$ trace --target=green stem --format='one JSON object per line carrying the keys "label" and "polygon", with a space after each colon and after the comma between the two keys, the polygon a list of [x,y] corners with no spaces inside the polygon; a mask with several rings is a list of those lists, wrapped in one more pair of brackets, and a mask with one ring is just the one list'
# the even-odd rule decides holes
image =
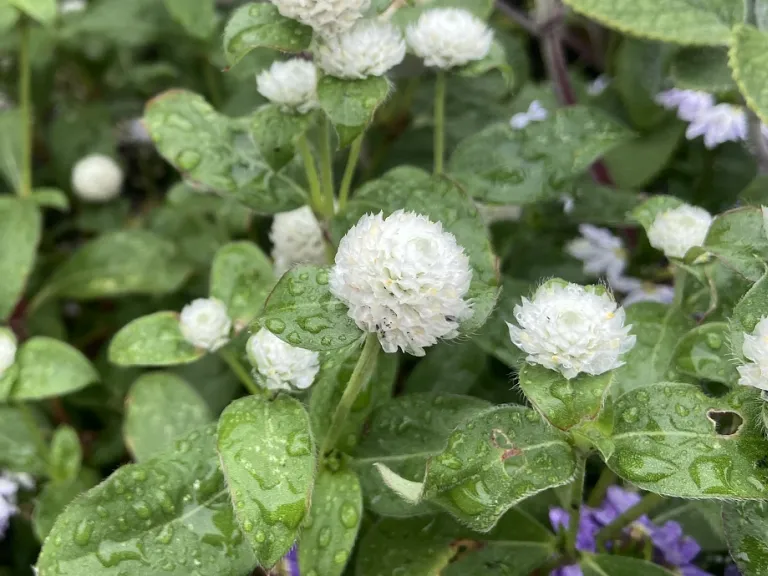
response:
{"label": "green stem", "polygon": [[320,139],[321,173],[322,188],[325,202],[324,207],[324,216],[331,217],[334,213],[334,190],[333,167],[333,154],[331,148],[331,128],[330,121],[324,120],[322,123],[322,131]]}
{"label": "green stem", "polygon": [[20,72],[19,99],[22,121],[22,159],[20,187],[18,191],[21,196],[31,196],[32,188],[32,129],[33,125],[31,95],[31,71],[30,56],[29,23],[26,17],[22,16],[19,23],[20,39],[20,49],[19,62]]}
{"label": "green stem", "polygon": [[308,183],[310,190],[310,199],[313,210],[318,213],[321,213],[323,204],[321,188],[315,161],[309,146],[306,136],[304,135],[298,139],[297,148],[302,158]]}
{"label": "green stem", "polygon": [[627,526],[642,516],[649,512],[664,500],[663,496],[653,493],[649,493],[644,496],[640,502],[627,510],[598,532],[596,539],[597,547],[598,552],[605,551],[607,542],[617,536]]}
{"label": "green stem", "polygon": [[576,546],[576,539],[579,528],[581,508],[583,500],[583,492],[586,464],[586,455],[577,453],[576,474],[574,481],[571,485],[570,504],[570,516],[568,530],[566,534],[566,549],[569,554],[575,557],[577,553]]}
{"label": "green stem", "polygon": [[611,469],[605,466],[602,471],[600,477],[590,493],[587,503],[588,506],[595,508],[599,506],[603,501],[607,492],[607,490],[616,480],[617,476]]}
{"label": "green stem", "polygon": [[218,351],[219,356],[223,359],[249,392],[254,395],[264,395],[264,392],[255,383],[249,372],[232,351],[225,348]]}
{"label": "green stem", "polygon": [[444,169],[445,141],[445,110],[446,88],[446,76],[445,72],[441,70],[437,74],[435,89],[434,114],[434,173],[437,175],[442,174]]}
{"label": "green stem", "polygon": [[332,421],[323,443],[321,455],[326,455],[335,447],[351,411],[353,405],[363,387],[367,384],[374,372],[380,348],[376,334],[367,334],[363,349],[340,401],[336,408]]}
{"label": "green stem", "polygon": [[350,149],[348,160],[341,184],[339,198],[339,212],[343,213],[345,210],[352,183],[360,155],[363,139],[363,134],[362,134],[352,142]]}

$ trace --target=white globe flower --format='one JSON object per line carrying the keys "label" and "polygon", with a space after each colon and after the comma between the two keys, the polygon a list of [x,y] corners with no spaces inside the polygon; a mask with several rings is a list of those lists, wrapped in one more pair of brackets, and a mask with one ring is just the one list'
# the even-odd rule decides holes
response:
{"label": "white globe flower", "polygon": [[627,264],[627,253],[621,239],[612,234],[610,230],[587,224],[583,224],[579,226],[581,237],[570,242],[566,247],[566,253],[582,261],[584,265],[584,272],[595,277],[604,276],[611,278],[621,276]]}
{"label": "white globe flower", "polygon": [[676,110],[678,117],[682,120],[689,122],[693,120],[711,108],[715,106],[715,98],[709,93],[691,90],[670,89],[656,95],[655,100],[659,105],[669,110]]}
{"label": "white globe flower", "polygon": [[744,334],[744,340],[742,348],[742,352],[747,359],[751,361],[744,365],[737,368],[740,375],[739,384],[754,387],[764,391],[768,391],[768,317],[763,317],[757,325],[751,334]]}
{"label": "white globe flower", "polygon": [[219,300],[212,298],[207,299],[199,298],[184,307],[180,315],[180,329],[185,339],[196,347],[212,351],[219,349],[228,342],[231,326],[231,322],[224,303]]}
{"label": "white globe flower", "polygon": [[705,145],[709,150],[721,144],[728,141],[738,142],[746,140],[748,136],[748,124],[746,114],[742,108],[726,104],[720,104],[702,112],[692,120],[686,131],[686,137],[689,141],[703,135]]}
{"label": "white globe flower", "polygon": [[330,276],[330,291],[349,307],[349,315],[361,330],[377,334],[383,349],[391,354],[399,348],[415,356],[424,356],[424,348],[435,344],[441,338],[449,339],[457,336],[460,322],[472,316],[471,305],[463,299],[469,290],[472,274],[468,258],[452,234],[443,230],[441,223],[433,223],[425,216],[400,210],[384,219],[382,214],[363,216],[341,241]]}
{"label": "white globe flower", "polygon": [[712,216],[704,209],[689,205],[683,205],[657,215],[648,232],[648,237],[651,245],[660,250],[669,258],[684,258],[690,248],[703,245],[712,222]]}
{"label": "white globe flower", "polygon": [[415,23],[409,26],[406,34],[408,43],[415,54],[424,59],[426,66],[447,69],[467,64],[485,58],[489,52],[493,41],[493,32],[485,23],[467,10],[452,8],[436,8],[424,12]]}
{"label": "white globe flower", "polygon": [[266,329],[262,328],[248,339],[246,350],[249,360],[255,369],[258,380],[262,381],[265,387],[270,390],[291,390],[292,387],[301,390],[308,389],[312,384],[320,368],[319,353],[292,346],[283,341]]}
{"label": "white globe flower", "polygon": [[358,22],[350,29],[334,37],[328,37],[317,43],[314,50],[318,65],[325,73],[338,78],[355,79],[363,79],[370,76],[381,76],[404,60],[406,49],[405,42],[397,28],[388,22],[372,20],[363,20]]}
{"label": "white globe flower", "polygon": [[296,58],[283,62],[274,62],[269,69],[262,72],[257,76],[257,88],[260,94],[286,111],[297,111],[303,114],[319,106],[317,95],[317,71],[315,66],[311,61]]}
{"label": "white globe flower", "polygon": [[297,264],[311,264],[322,265],[326,264],[326,249],[322,230],[312,211],[307,205],[295,210],[275,215],[269,236],[273,244],[272,255],[274,263],[275,273],[280,276]]}
{"label": "white globe flower", "polygon": [[270,0],[283,16],[297,20],[311,27],[319,34],[325,36],[334,36],[352,27],[367,12],[370,7],[371,0]]}
{"label": "white globe flower", "polygon": [[123,172],[119,165],[110,157],[97,154],[84,157],[78,161],[72,172],[72,186],[75,193],[78,197],[87,202],[105,202],[113,199],[120,194],[123,181]]}
{"label": "white globe flower", "polygon": [[538,100],[531,101],[531,103],[527,111],[523,113],[518,113],[513,116],[510,121],[511,128],[518,130],[527,127],[530,123],[544,121],[548,116],[548,112],[546,108],[544,108]]}
{"label": "white globe flower", "polygon": [[615,301],[609,293],[598,287],[585,287],[557,280],[553,280],[541,286],[530,300],[523,298],[522,304],[515,307],[514,315],[519,326],[507,322],[512,343],[528,354],[527,361],[560,372],[566,379],[571,379],[582,373],[598,375],[623,365],[620,356],[632,348],[636,340],[635,336],[629,334],[631,326],[624,326],[625,312]]}
{"label": "white globe flower", "polygon": [[11,332],[7,330],[2,330],[0,333],[0,377],[2,377],[5,373],[14,363],[17,350],[17,344],[16,340]]}

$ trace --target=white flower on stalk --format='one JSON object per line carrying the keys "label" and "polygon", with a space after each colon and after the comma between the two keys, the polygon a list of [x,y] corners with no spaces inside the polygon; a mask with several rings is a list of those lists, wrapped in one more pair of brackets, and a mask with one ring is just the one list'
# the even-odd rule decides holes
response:
{"label": "white flower on stalk", "polygon": [[280,276],[297,264],[311,264],[322,265],[326,263],[326,249],[323,237],[323,231],[309,206],[304,207],[275,215],[269,235],[270,239],[273,244],[272,255],[276,274]]}
{"label": "white flower on stalk", "polygon": [[676,208],[668,210],[656,216],[648,231],[648,237],[651,245],[660,250],[669,258],[684,258],[689,249],[703,245],[712,222],[712,216],[704,209],[689,205],[682,205]]}
{"label": "white flower on stalk", "polygon": [[17,350],[17,343],[15,338],[11,332],[7,330],[2,330],[0,333],[0,377],[2,377],[5,373],[14,363]]}
{"label": "white flower on stalk", "polygon": [[655,100],[659,105],[669,110],[676,110],[679,119],[690,122],[697,118],[704,112],[715,106],[715,98],[710,94],[705,92],[690,90],[670,89],[656,95]]}
{"label": "white flower on stalk", "polygon": [[317,95],[317,69],[313,63],[303,59],[296,58],[282,62],[277,61],[272,64],[270,68],[257,75],[257,89],[259,93],[273,103],[288,111],[297,111],[303,114],[319,106]]}
{"label": "white flower on stalk", "polygon": [[441,338],[448,339],[458,336],[459,323],[472,315],[470,303],[464,300],[470,285],[472,273],[467,255],[451,233],[443,230],[441,223],[433,223],[425,216],[400,210],[385,219],[381,214],[364,216],[352,227],[341,241],[330,276],[330,291],[349,307],[349,315],[361,330],[377,334],[383,349],[391,354],[399,348],[415,356],[423,356],[425,347],[432,346]]}
{"label": "white flower on stalk", "polygon": [[736,142],[746,140],[748,136],[748,125],[746,113],[742,108],[728,104],[719,104],[702,112],[692,120],[686,131],[686,137],[689,141],[703,135],[705,147],[711,149],[725,142],[732,141]]}
{"label": "white flower on stalk", "polygon": [[610,230],[583,223],[579,228],[581,237],[569,242],[565,249],[568,254],[582,261],[584,265],[584,272],[596,277],[603,276],[610,278],[621,276],[627,264],[627,253],[621,239],[612,234]]}
{"label": "white flower on stalk", "polygon": [[78,197],[87,202],[105,202],[111,200],[120,195],[123,181],[123,172],[119,165],[110,157],[98,154],[94,154],[85,157],[78,161],[72,170],[72,186],[75,193]]}
{"label": "white flower on stalk", "polygon": [[739,384],[756,388],[764,391],[768,391],[768,317],[763,317],[759,322],[751,334],[744,334],[744,339],[742,347],[742,353],[750,362],[737,368],[740,375]]}
{"label": "white flower on stalk", "polygon": [[548,116],[548,112],[546,108],[544,108],[538,100],[531,101],[531,103],[527,111],[522,113],[518,113],[513,116],[510,121],[510,124],[513,129],[523,129],[533,122],[539,122],[545,120]]}
{"label": "white flower on stalk", "polygon": [[350,28],[367,12],[370,7],[371,0],[270,0],[276,6],[281,15],[298,21],[313,28],[319,34],[325,36],[334,36]]}
{"label": "white flower on stalk", "polygon": [[408,44],[416,55],[423,59],[426,66],[447,69],[467,64],[485,58],[490,51],[493,40],[493,32],[483,21],[466,10],[454,8],[436,8],[424,12],[415,23],[409,26],[406,33]]}
{"label": "white flower on stalk", "polygon": [[606,90],[610,83],[610,78],[606,75],[602,74],[592,81],[587,87],[587,93],[591,96],[599,96]]}
{"label": "white flower on stalk", "polygon": [[262,328],[248,339],[246,350],[249,360],[266,388],[270,390],[291,390],[292,387],[301,390],[309,388],[312,384],[319,370],[319,353],[292,346],[283,341],[266,329]]}
{"label": "white flower on stalk", "polygon": [[0,538],[2,538],[7,530],[11,517],[18,513],[17,500],[17,495],[20,487],[29,490],[33,489],[35,485],[34,481],[30,475],[22,473],[3,472],[0,476]]}
{"label": "white flower on stalk", "polygon": [[199,298],[184,307],[180,315],[180,330],[185,339],[196,347],[210,351],[214,351],[225,345],[228,341],[231,328],[231,321],[224,303],[214,298]]}
{"label": "white flower on stalk", "polygon": [[518,325],[507,323],[512,343],[528,354],[527,361],[560,372],[566,379],[571,379],[582,373],[598,375],[624,365],[619,357],[634,346],[636,338],[628,333],[632,326],[624,326],[625,312],[603,288],[592,286],[586,287],[557,280],[553,280],[542,285],[530,300],[523,298],[522,304],[515,307],[514,315]]}
{"label": "white flower on stalk", "polygon": [[372,76],[381,76],[404,60],[406,49],[405,41],[397,28],[390,23],[373,20],[363,20],[358,22],[350,29],[336,36],[328,37],[318,42],[314,50],[318,65],[325,73],[338,78],[353,79],[362,79]]}

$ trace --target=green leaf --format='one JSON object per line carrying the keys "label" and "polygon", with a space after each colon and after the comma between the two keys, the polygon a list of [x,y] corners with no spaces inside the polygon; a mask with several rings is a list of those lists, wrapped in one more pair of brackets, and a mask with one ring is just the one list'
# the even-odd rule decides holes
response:
{"label": "green leaf", "polygon": [[768,123],[768,96],[763,89],[768,78],[768,34],[751,26],[739,25],[733,29],[733,39],[729,55],[729,62],[735,80],[748,105],[760,118],[764,123]]}
{"label": "green leaf", "polygon": [[270,104],[260,107],[250,118],[250,133],[264,158],[274,170],[279,170],[289,163],[295,155],[295,143],[311,126],[318,117],[313,114],[304,114],[284,112],[276,105]]}
{"label": "green leaf", "polygon": [[24,290],[35,261],[38,244],[40,240],[42,221],[40,212],[35,203],[25,199],[12,197],[0,197],[0,276],[3,280],[0,284],[0,321],[7,319],[13,311]]}
{"label": "green leaf", "polygon": [[[0,377],[0,402],[4,402],[9,398],[16,380],[17,380],[20,367],[16,357],[14,357],[14,361],[3,373]],[[18,347],[18,341],[12,329],[0,326],[0,338],[9,338]]]}
{"label": "green leaf", "polygon": [[506,51],[503,44],[497,40],[494,40],[488,53],[483,59],[475,61],[457,70],[458,75],[472,78],[481,76],[491,71],[496,70],[500,71],[507,84],[511,86],[515,81],[514,71],[507,61]]}
{"label": "green leaf", "polygon": [[141,462],[148,460],[172,448],[177,439],[211,422],[212,416],[205,401],[184,379],[162,371],[142,375],[133,384],[126,398],[126,411],[124,423],[124,435],[126,445],[136,461]]}
{"label": "green leaf", "polygon": [[256,244],[244,241],[227,244],[218,250],[211,266],[210,296],[218,299],[224,303],[237,331],[243,330],[260,312],[276,281],[271,262]]}
{"label": "green leaf", "polygon": [[668,499],[658,507],[654,509],[651,518],[654,523],[660,526],[670,521],[678,522],[683,527],[683,533],[695,540],[705,552],[720,552],[726,548],[720,502],[713,500],[698,500]]}
{"label": "green leaf", "polygon": [[252,396],[233,402],[221,415],[218,427],[218,450],[234,505],[235,515],[260,563],[264,568],[270,568],[291,548],[309,506],[315,467],[315,449],[307,413],[298,401],[282,394],[273,400]]}
{"label": "green leaf", "polygon": [[719,382],[729,386],[735,384],[739,377],[735,366],[731,361],[732,354],[728,345],[731,330],[726,322],[719,322],[699,326],[690,331],[678,342],[674,355],[673,365],[678,372],[698,379]]}
{"label": "green leaf", "polygon": [[631,215],[633,219],[642,225],[647,233],[656,218],[656,217],[665,212],[679,207],[685,204],[683,201],[675,197],[663,195],[654,195],[632,211]]}
{"label": "green leaf", "polygon": [[180,330],[178,312],[158,312],[137,319],[124,326],[113,338],[108,348],[109,361],[120,366],[169,366],[194,362],[204,356],[207,351],[196,348],[185,339]]}
{"label": "green leaf", "polygon": [[34,337],[24,343],[18,352],[17,363],[20,369],[18,378],[10,397],[17,400],[34,400],[65,395],[79,390],[99,381],[100,376],[87,358],[75,348],[66,343],[47,337]]}
{"label": "green leaf", "polygon": [[[641,193],[598,185],[590,178],[582,178],[570,193],[574,201],[574,206],[567,216],[573,221],[581,223],[588,223],[600,225],[617,226],[626,225],[629,221],[628,214],[638,206],[644,199],[644,195]],[[619,180],[612,168],[608,168],[615,180]]]}
{"label": "green leaf", "polygon": [[82,450],[79,437],[75,429],[70,426],[65,425],[58,428],[55,432],[51,442],[49,460],[49,475],[52,480],[56,482],[65,483],[75,480],[80,472],[82,461]]}
{"label": "green leaf", "polygon": [[763,499],[768,498],[768,471],[754,464],[768,449],[768,445],[759,424],[746,408],[755,398],[754,390],[738,389],[721,398],[707,397],[697,386],[667,382],[643,386],[625,394],[616,401],[612,441],[616,449],[606,462],[618,475],[643,489],[664,495],[685,498],[702,498]]}
{"label": "green leaf", "polygon": [[[195,182],[201,187],[235,198],[257,212],[274,213],[295,209],[307,203],[306,192],[287,176],[273,171],[259,152],[249,133],[251,120],[247,118],[232,119],[220,114],[199,95],[183,90],[171,90],[158,96],[148,103],[145,110],[144,121],[161,155],[184,174],[185,179]],[[259,4],[263,6],[273,8],[270,4]]]}
{"label": "green leaf", "polygon": [[517,367],[525,355],[511,342],[507,322],[514,318],[514,307],[520,303],[522,296],[529,296],[532,287],[530,283],[505,276],[503,280],[501,293],[497,305],[488,321],[483,327],[475,339],[476,344],[508,366]]}
{"label": "green leaf", "polygon": [[176,249],[172,243],[150,232],[135,229],[110,233],[92,240],[83,246],[53,272],[45,286],[35,298],[37,305],[52,297],[88,300],[136,294],[147,294],[158,295],[176,291],[186,280],[191,270],[187,264],[180,262]]}
{"label": "green leaf", "polygon": [[723,521],[731,555],[743,576],[759,576],[768,572],[768,545],[764,536],[768,530],[768,504],[764,502],[723,502]]}
{"label": "green leaf", "polygon": [[372,76],[358,80],[341,79],[330,76],[323,76],[318,83],[318,97],[321,106],[337,129],[340,139],[340,148],[348,145],[368,127],[372,120],[376,110],[386,99],[390,90],[390,85],[385,77]]}
{"label": "green leaf", "polygon": [[[605,157],[605,162],[616,185],[622,188],[633,189],[641,188],[650,183],[665,169],[672,159],[683,137],[686,126],[683,122],[671,118],[650,132],[641,134],[609,151]],[[628,211],[635,207],[630,207]]]}
{"label": "green leaf", "polygon": [[[23,133],[23,123],[20,111],[15,108],[0,111],[0,170],[13,191],[19,192],[21,185],[21,172],[23,149],[22,137]],[[15,8],[9,7],[17,20],[19,13]]]}
{"label": "green leaf", "polygon": [[363,511],[363,504],[361,488],[357,475],[352,471],[343,469],[338,471],[322,470],[316,479],[312,497],[312,506],[305,520],[299,543],[299,567],[303,574],[321,574],[325,576],[341,576],[354,547]]}
{"label": "green leaf", "polygon": [[13,6],[11,4],[9,0],[0,0],[0,32],[7,33],[13,28],[18,20],[20,15],[17,9]]}
{"label": "green leaf", "polygon": [[362,335],[355,323],[347,314],[347,307],[332,295],[328,287],[328,269],[309,266],[297,266],[287,272],[280,280],[266,301],[263,314],[259,318],[258,323],[289,344],[310,350],[325,351],[341,348],[352,343]]}
{"label": "green leaf", "polygon": [[672,45],[630,37],[624,37],[612,57],[616,72],[611,84],[620,98],[632,125],[642,130],[649,130],[655,127],[667,116],[672,116],[670,112],[665,110],[656,103],[654,97],[664,89],[668,67],[668,62],[673,50]]}
{"label": "green leaf", "polygon": [[670,0],[660,3],[655,0],[565,0],[565,3],[578,12],[611,28],[617,29],[625,33],[657,40],[695,46],[718,45],[726,45],[730,43],[730,33],[732,26],[744,20],[744,6],[742,0],[704,0],[693,2],[686,0]]}
{"label": "green leaf", "polygon": [[425,503],[416,506],[405,502],[386,487],[373,464],[380,463],[407,480],[417,481],[422,479],[428,458],[441,452],[445,446],[451,431],[460,423],[491,406],[488,402],[472,397],[445,394],[410,394],[393,399],[375,411],[371,419],[367,435],[355,452],[354,466],[360,475],[367,507],[380,516],[396,516],[401,517],[422,514],[435,508]]}
{"label": "green leaf", "polygon": [[164,574],[182,576],[190,573],[190,563],[200,576],[242,576],[254,568],[256,560],[236,523],[215,449],[215,426],[210,426],[199,432],[195,432],[177,443],[175,449],[145,463],[123,466],[103,482],[79,497],[59,516],[43,546],[37,567],[41,576],[106,576],[123,572],[127,574]]}
{"label": "green leaf", "polygon": [[584,576],[611,576],[615,575],[628,576],[674,576],[674,574],[658,565],[641,559],[628,557],[604,554],[592,555],[585,555],[580,564]]}
{"label": "green leaf", "polygon": [[730,323],[730,342],[732,355],[742,364],[745,360],[743,350],[744,334],[752,334],[760,320],[767,315],[768,307],[768,272],[759,281],[752,286],[734,308]]}
{"label": "green leaf", "polygon": [[409,394],[426,393],[467,394],[473,386],[483,375],[487,362],[487,354],[478,346],[475,340],[457,342],[451,341],[443,342],[429,348],[424,359],[420,361],[409,375],[405,383],[405,392]]}
{"label": "green leaf", "polygon": [[164,0],[165,5],[174,20],[178,23],[193,37],[203,40],[209,39],[216,27],[217,23],[214,0]]}
{"label": "green leaf", "polygon": [[0,405],[0,467],[11,471],[26,472],[35,475],[44,475],[47,471],[48,449],[43,439],[43,430],[46,426],[37,414],[25,408],[19,408],[6,405]]}
{"label": "green leaf", "polygon": [[240,7],[231,15],[224,32],[223,44],[226,58],[232,67],[251,51],[258,48],[268,48],[288,52],[301,52],[309,48],[312,38],[312,29],[296,21],[280,15],[277,7],[268,3],[251,3]]}
{"label": "green leaf", "polygon": [[763,218],[760,208],[752,207],[742,207],[722,213],[716,216],[711,225],[703,246],[704,250],[713,254],[726,266],[753,282],[757,281],[762,277],[765,270],[764,262],[768,257],[768,238],[764,229]]}
{"label": "green leaf", "polygon": [[38,188],[32,191],[31,198],[38,206],[43,207],[52,208],[61,212],[68,212],[70,208],[70,204],[69,197],[61,190],[57,188],[50,188]]}
{"label": "green leaf", "polygon": [[670,70],[673,81],[677,88],[715,93],[723,93],[736,91],[736,84],[728,64],[728,52],[723,48],[697,48],[683,48],[674,55]]}
{"label": "green leaf", "polygon": [[45,25],[49,25],[53,23],[58,14],[58,8],[56,0],[8,0],[9,3],[17,8],[25,14]]}
{"label": "green leaf", "polygon": [[97,484],[101,478],[94,470],[84,469],[73,479],[65,481],[52,481],[46,484],[36,499],[32,517],[32,522],[35,533],[40,541],[43,542],[52,529],[57,518],[74,499]]}

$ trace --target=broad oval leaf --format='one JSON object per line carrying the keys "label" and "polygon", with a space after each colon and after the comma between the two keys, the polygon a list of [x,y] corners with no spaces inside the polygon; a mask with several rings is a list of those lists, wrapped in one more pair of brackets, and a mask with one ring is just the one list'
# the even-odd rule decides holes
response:
{"label": "broad oval leaf", "polygon": [[768,547],[765,536],[768,531],[768,503],[762,502],[723,502],[723,521],[730,552],[740,571],[743,576],[759,576],[768,573]]}
{"label": "broad oval leaf", "polygon": [[699,326],[690,331],[678,342],[674,355],[674,367],[680,373],[703,380],[715,381],[730,386],[736,383],[739,377],[735,366],[731,361],[732,356],[728,343],[730,336],[729,324],[717,322]]}
{"label": "broad oval leaf", "polygon": [[[765,271],[764,261],[768,258],[768,239],[765,232],[761,210],[755,207],[742,207],[719,214],[713,220],[702,248],[712,254],[728,268],[736,272],[752,282],[758,281],[763,275]],[[695,249],[692,255],[697,255]]]}
{"label": "broad oval leaf", "polygon": [[735,79],[741,92],[751,109],[755,111],[764,123],[768,123],[768,96],[765,92],[764,88],[768,78],[768,61],[765,56],[768,51],[768,33],[751,26],[741,25],[735,28],[733,32],[733,40],[730,51],[729,62]]}
{"label": "broad oval leaf", "polygon": [[[296,141],[306,132],[317,119],[317,115],[310,113],[304,114],[285,112],[278,105],[268,104],[260,108],[251,116],[249,125],[250,133],[264,158],[274,170],[279,170],[285,166],[294,158]],[[267,3],[260,6],[272,6]]]}
{"label": "broad oval leaf", "polygon": [[730,340],[731,352],[740,363],[747,362],[743,352],[744,335],[753,333],[757,325],[764,316],[768,316],[768,272],[763,277],[751,287],[735,306],[730,321]]}
{"label": "broad oval leaf", "polygon": [[216,29],[217,23],[215,0],[164,0],[165,5],[172,18],[182,26],[187,33],[196,38],[203,40],[208,39]]}
{"label": "broad oval leaf", "polygon": [[6,0],[11,4],[30,17],[45,25],[49,25],[53,23],[58,14],[58,6],[56,0]]}
{"label": "broad oval leaf", "polygon": [[420,361],[408,376],[404,386],[404,392],[408,394],[423,393],[467,394],[478,381],[484,377],[488,358],[487,354],[473,341],[453,342],[449,341],[440,343],[429,348],[424,359]]}
{"label": "broad oval leaf", "polygon": [[[143,463],[121,467],[102,483],[77,498],[58,518],[44,544],[37,566],[40,576],[112,576],[122,572],[128,574],[167,574],[171,576],[186,576],[193,570],[202,576],[242,576],[254,568],[256,560],[233,516],[232,507],[215,449],[215,426],[210,426],[201,431],[194,432],[176,444],[175,450]],[[192,549],[198,554],[192,558]]]}
{"label": "broad oval leaf", "polygon": [[34,189],[31,194],[31,198],[38,206],[42,207],[51,208],[61,212],[68,212],[70,209],[70,200],[66,193],[57,188],[47,187]]}
{"label": "broad oval leaf", "polygon": [[0,468],[42,476],[47,473],[48,449],[44,439],[44,435],[48,426],[44,419],[36,412],[24,407],[16,407],[0,404]]}
{"label": "broad oval leaf", "polygon": [[363,133],[371,122],[376,110],[386,99],[390,89],[390,85],[386,78],[378,76],[370,76],[364,79],[342,79],[329,76],[325,76],[318,82],[318,97],[321,106],[337,129],[339,135],[341,147],[347,146],[358,136]]}
{"label": "broad oval leaf", "polygon": [[98,484],[100,477],[98,473],[89,469],[83,469],[76,478],[65,481],[52,481],[47,483],[35,500],[35,505],[31,520],[35,533],[40,541],[43,542],[51,530],[57,518],[76,497]]}
{"label": "broad oval leaf", "polygon": [[702,91],[713,93],[723,93],[733,91],[737,88],[728,64],[728,51],[723,48],[697,48],[684,48],[674,55],[671,66],[671,76],[676,87],[682,89]]}
{"label": "broad oval leaf", "polygon": [[169,366],[194,362],[204,356],[206,351],[195,347],[185,339],[180,330],[178,312],[158,312],[134,320],[119,330],[110,343],[108,353],[110,362],[122,366]]}
{"label": "broad oval leaf", "polygon": [[0,284],[0,322],[9,317],[23,293],[34,264],[41,232],[42,220],[40,210],[32,200],[13,197],[0,197],[0,204],[0,260],[0,276],[3,280]]}
{"label": "broad oval leaf", "polygon": [[82,449],[79,437],[75,429],[70,426],[65,425],[58,428],[55,432],[51,442],[49,457],[49,476],[53,481],[64,483],[75,480],[80,472],[82,461]]}
{"label": "broad oval leaf", "polygon": [[315,448],[310,428],[309,418],[301,403],[288,396],[282,395],[272,400],[262,397],[251,396],[232,403],[221,415],[218,426],[218,449],[238,522],[262,566],[270,569],[292,547],[309,506],[315,468]]}

